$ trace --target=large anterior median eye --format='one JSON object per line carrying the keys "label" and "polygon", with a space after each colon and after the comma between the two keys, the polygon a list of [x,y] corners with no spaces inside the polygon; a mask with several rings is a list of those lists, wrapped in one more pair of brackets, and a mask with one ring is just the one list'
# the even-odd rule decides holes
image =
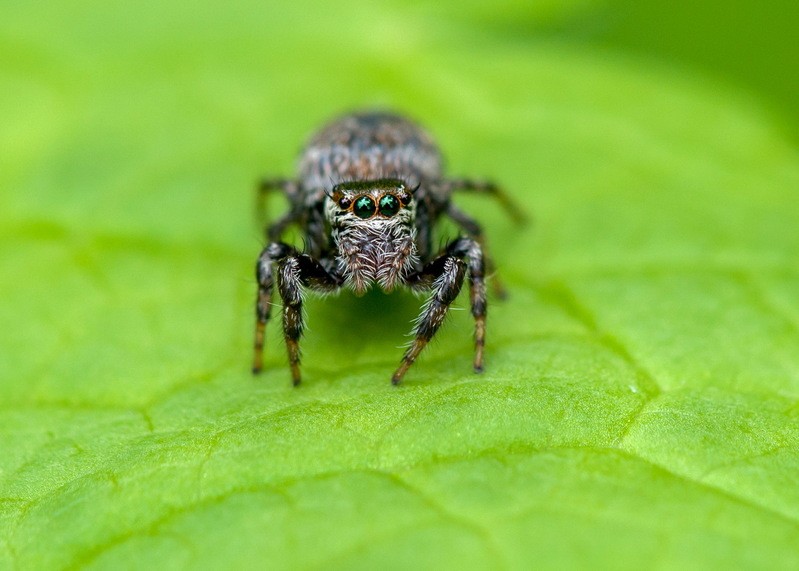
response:
{"label": "large anterior median eye", "polygon": [[386,194],[380,198],[378,208],[381,215],[388,217],[395,215],[399,210],[400,204],[398,199],[394,195],[390,194]]}
{"label": "large anterior median eye", "polygon": [[360,218],[365,219],[372,217],[375,213],[376,207],[374,200],[368,196],[361,196],[357,198],[356,197],[353,208],[353,213]]}

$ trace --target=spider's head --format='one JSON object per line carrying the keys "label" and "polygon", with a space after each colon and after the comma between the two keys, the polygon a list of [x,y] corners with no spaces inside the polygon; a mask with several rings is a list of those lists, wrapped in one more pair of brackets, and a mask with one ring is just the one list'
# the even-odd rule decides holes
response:
{"label": "spider's head", "polygon": [[400,283],[416,264],[415,225],[416,204],[413,195],[415,188],[410,188],[400,179],[385,178],[376,180],[345,182],[335,185],[325,204],[325,213],[338,252],[337,263],[349,286],[359,294],[365,292],[374,281],[388,292]]}

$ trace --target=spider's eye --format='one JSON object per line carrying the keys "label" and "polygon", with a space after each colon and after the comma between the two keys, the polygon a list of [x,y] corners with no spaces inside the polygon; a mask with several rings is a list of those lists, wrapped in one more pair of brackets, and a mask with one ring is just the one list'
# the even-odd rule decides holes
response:
{"label": "spider's eye", "polygon": [[400,204],[398,198],[391,194],[386,194],[380,198],[379,203],[379,210],[380,214],[386,217],[390,217],[396,214],[399,210]]}
{"label": "spider's eye", "polygon": [[354,204],[353,211],[356,216],[363,219],[367,219],[375,215],[376,207],[374,200],[368,196],[361,196],[356,199]]}
{"label": "spider's eye", "polygon": [[342,209],[347,210],[351,206],[352,202],[351,198],[347,197],[342,197],[338,202],[339,207]]}

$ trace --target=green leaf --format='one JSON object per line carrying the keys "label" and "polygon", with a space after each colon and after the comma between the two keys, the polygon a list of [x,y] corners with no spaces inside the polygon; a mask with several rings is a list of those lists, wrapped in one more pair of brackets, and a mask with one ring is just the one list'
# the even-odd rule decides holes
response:
{"label": "green leaf", "polygon": [[[7,6],[0,28],[0,140],[5,162],[0,174],[0,328],[0,569],[229,568],[796,568],[799,564],[799,266],[799,157],[758,101],[718,82],[647,62],[540,39],[506,38],[479,28],[486,9],[472,2],[453,21],[420,6],[292,3],[264,9],[258,4],[172,6],[151,2]],[[510,299],[490,304],[486,373],[472,374],[471,321],[465,296],[401,388],[388,383],[421,301],[402,294],[339,297],[308,301],[302,387],[291,388],[278,322],[269,326],[265,373],[256,379],[249,374],[254,287],[251,269],[263,240],[253,222],[253,181],[261,174],[287,175],[303,138],[334,113],[360,106],[387,106],[407,111],[437,134],[451,173],[497,179],[530,211],[534,224],[514,228],[497,205],[469,195],[456,199],[483,222]],[[586,2],[530,8],[504,2],[505,21],[518,17],[567,18]]]}

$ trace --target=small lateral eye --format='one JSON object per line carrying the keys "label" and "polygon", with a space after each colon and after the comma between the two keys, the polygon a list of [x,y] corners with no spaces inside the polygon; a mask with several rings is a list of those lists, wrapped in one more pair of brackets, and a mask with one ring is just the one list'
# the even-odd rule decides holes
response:
{"label": "small lateral eye", "polygon": [[406,206],[410,203],[411,197],[406,191],[402,190],[397,196],[402,206]]}
{"label": "small lateral eye", "polygon": [[399,211],[400,203],[399,199],[392,194],[386,194],[379,199],[379,210],[380,214],[386,217],[390,217],[394,215]]}
{"label": "small lateral eye", "polygon": [[350,208],[352,202],[351,198],[345,196],[338,200],[338,206],[342,209],[346,210]]}
{"label": "small lateral eye", "polygon": [[353,210],[353,213],[360,218],[367,219],[375,215],[376,207],[374,200],[371,197],[363,195],[355,199]]}

